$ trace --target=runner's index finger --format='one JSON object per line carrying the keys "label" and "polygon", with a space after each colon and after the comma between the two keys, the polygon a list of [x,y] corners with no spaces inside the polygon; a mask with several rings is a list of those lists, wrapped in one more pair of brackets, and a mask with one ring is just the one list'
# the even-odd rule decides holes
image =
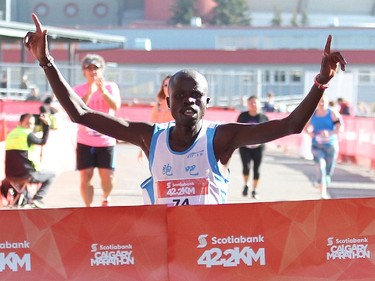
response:
{"label": "runner's index finger", "polygon": [[32,18],[34,22],[36,29],[36,31],[37,33],[42,32],[42,26],[36,14],[33,13],[32,16]]}
{"label": "runner's index finger", "polygon": [[330,53],[330,49],[332,37],[330,34],[327,39],[324,51],[324,55],[329,55]]}

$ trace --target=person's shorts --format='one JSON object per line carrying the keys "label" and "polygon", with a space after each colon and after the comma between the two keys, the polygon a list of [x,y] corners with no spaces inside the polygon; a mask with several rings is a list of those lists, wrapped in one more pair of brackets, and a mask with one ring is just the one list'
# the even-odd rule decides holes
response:
{"label": "person's shorts", "polygon": [[81,144],[77,142],[76,155],[77,170],[81,170],[94,167],[101,168],[105,168],[114,170],[115,168],[114,146],[104,147],[94,147]]}

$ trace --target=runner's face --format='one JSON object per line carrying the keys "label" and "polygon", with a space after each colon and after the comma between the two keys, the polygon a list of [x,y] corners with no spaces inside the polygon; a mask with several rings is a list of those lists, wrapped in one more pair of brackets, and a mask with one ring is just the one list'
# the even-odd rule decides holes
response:
{"label": "runner's face", "polygon": [[169,103],[173,117],[175,118],[177,124],[192,125],[200,121],[204,117],[209,99],[207,96],[207,83],[204,77],[200,75],[196,75],[195,73],[182,73],[174,78],[170,86],[169,93],[170,94]]}

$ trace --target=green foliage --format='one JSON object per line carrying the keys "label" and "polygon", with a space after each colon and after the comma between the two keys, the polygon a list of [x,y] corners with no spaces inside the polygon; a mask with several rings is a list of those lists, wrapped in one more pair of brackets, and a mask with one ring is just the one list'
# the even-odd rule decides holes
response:
{"label": "green foliage", "polygon": [[177,0],[175,4],[171,7],[172,15],[170,19],[170,23],[173,24],[190,25],[190,20],[197,15],[197,13],[196,9],[194,5],[195,5],[196,0]]}
{"label": "green foliage", "polygon": [[298,26],[298,22],[297,19],[298,15],[297,12],[294,12],[292,16],[290,24],[295,27]]}
{"label": "green foliage", "polygon": [[[290,23],[290,25],[295,27],[300,26],[308,26],[309,24],[308,13],[307,15],[306,11],[301,11],[303,12],[299,13],[296,11],[294,11]],[[271,23],[272,26],[281,26],[283,21],[281,11],[278,6],[275,6],[274,9],[274,14]]]}
{"label": "green foliage", "polygon": [[212,17],[209,22],[213,25],[232,25],[247,26],[251,25],[251,18],[246,13],[248,12],[249,8],[246,0],[215,0],[217,6],[213,9],[213,13]]}
{"label": "green foliage", "polygon": [[282,22],[282,17],[280,9],[278,7],[274,7],[274,16],[271,22],[272,26],[281,26]]}
{"label": "green foliage", "polygon": [[[307,13],[304,10],[303,12],[299,14],[300,13],[294,12],[290,23],[290,24],[295,27],[300,26],[307,26],[309,25],[309,21]],[[300,18],[300,20],[297,19]]]}
{"label": "green foliage", "polygon": [[304,11],[302,12],[301,25],[304,26],[308,26],[309,24],[308,13],[307,15],[306,11]]}

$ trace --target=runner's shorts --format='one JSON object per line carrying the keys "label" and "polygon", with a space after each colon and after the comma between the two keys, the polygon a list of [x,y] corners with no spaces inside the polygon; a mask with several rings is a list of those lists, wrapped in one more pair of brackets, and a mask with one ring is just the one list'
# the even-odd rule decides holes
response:
{"label": "runner's shorts", "polygon": [[101,168],[105,168],[114,170],[115,168],[114,146],[102,147],[96,147],[88,146],[83,144],[77,143],[76,156],[77,166],[77,170],[87,169],[93,167]]}

